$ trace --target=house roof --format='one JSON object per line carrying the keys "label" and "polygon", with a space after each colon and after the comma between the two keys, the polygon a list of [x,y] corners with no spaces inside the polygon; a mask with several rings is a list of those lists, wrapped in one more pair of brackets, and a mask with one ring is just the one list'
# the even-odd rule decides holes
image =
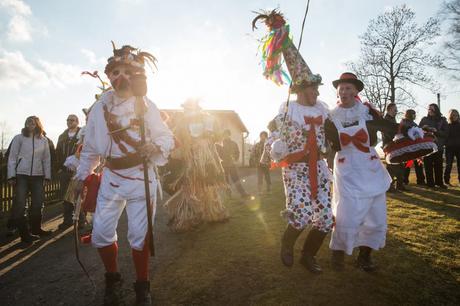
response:
{"label": "house roof", "polygon": [[[216,117],[221,120],[224,119],[228,120],[232,122],[239,128],[241,132],[249,133],[249,132],[240,117],[235,111],[231,110],[203,110],[206,112]],[[183,109],[162,109],[160,110],[164,112],[171,116],[172,116],[177,113],[183,113]]]}

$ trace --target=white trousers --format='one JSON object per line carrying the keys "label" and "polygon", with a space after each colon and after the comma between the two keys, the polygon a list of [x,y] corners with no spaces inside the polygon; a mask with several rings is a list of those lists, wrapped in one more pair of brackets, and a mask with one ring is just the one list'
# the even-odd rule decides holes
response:
{"label": "white trousers", "polygon": [[381,249],[385,245],[387,225],[386,204],[386,194],[383,193],[373,197],[360,198],[349,195],[345,196],[341,195],[333,200],[333,213],[335,217],[335,225],[333,229],[330,244],[331,250],[343,250],[350,256],[354,248],[360,246],[367,246],[375,250]]}
{"label": "white trousers", "polygon": [[[117,241],[117,230],[118,221],[125,207],[126,209],[128,220],[128,230],[127,237],[131,247],[132,248],[139,251],[143,249],[144,244],[147,231],[147,220],[146,203],[145,199],[132,199],[128,200],[120,199],[106,199],[100,193],[98,197],[96,210],[93,218],[92,245],[97,248],[105,247]],[[154,198],[152,198],[152,222],[153,224],[156,208]]]}

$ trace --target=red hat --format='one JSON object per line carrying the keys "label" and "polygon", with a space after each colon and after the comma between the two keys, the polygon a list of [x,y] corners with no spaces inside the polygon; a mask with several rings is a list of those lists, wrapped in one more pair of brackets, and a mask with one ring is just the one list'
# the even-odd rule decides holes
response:
{"label": "red hat", "polygon": [[363,90],[364,86],[363,82],[358,79],[356,75],[350,72],[344,72],[346,73],[342,73],[339,79],[332,82],[333,86],[337,89],[338,85],[342,83],[350,83],[354,85],[356,85],[355,86],[359,92]]}

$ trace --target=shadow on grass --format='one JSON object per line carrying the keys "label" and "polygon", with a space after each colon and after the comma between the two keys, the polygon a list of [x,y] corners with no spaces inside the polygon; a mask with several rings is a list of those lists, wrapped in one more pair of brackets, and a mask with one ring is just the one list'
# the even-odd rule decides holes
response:
{"label": "shadow on grass", "polygon": [[[277,184],[272,195],[259,197],[242,205],[237,204],[228,206],[231,211],[230,223],[216,225],[206,225],[192,233],[182,234],[182,238],[187,242],[188,246],[181,245],[181,255],[165,267],[159,266],[153,282],[153,292],[158,305],[455,305],[460,297],[458,282],[449,271],[435,264],[436,259],[426,260],[410,249],[410,245],[390,235],[388,239],[388,246],[381,251],[375,253],[375,258],[381,267],[378,272],[369,274],[358,270],[354,265],[354,257],[346,257],[346,270],[338,274],[330,269],[329,235],[326,239],[317,257],[324,270],[323,275],[313,275],[307,271],[297,262],[307,231],[299,237],[295,249],[295,265],[291,268],[287,268],[282,265],[279,258],[280,237],[285,227],[285,222],[280,216],[280,212],[284,207],[283,189]],[[410,214],[412,208],[399,204]]]}
{"label": "shadow on grass", "polygon": [[429,194],[421,192],[419,193],[414,191],[403,193],[392,194],[388,197],[391,199],[395,199],[399,201],[403,204],[405,203],[428,209],[447,216],[454,219],[458,221],[460,220],[460,202],[460,198],[456,199],[458,204],[454,204],[453,202],[446,202],[444,196],[439,194]]}

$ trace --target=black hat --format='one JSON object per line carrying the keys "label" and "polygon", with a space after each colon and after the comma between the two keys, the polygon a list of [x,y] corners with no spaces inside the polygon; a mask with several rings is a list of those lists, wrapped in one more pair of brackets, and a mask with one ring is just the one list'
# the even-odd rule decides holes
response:
{"label": "black hat", "polygon": [[363,90],[364,86],[363,82],[362,81],[358,79],[356,75],[350,72],[344,72],[346,73],[342,73],[339,79],[333,81],[332,83],[335,89],[336,88],[337,90],[338,85],[342,83],[350,83],[354,85],[356,85],[355,86],[359,92]]}

